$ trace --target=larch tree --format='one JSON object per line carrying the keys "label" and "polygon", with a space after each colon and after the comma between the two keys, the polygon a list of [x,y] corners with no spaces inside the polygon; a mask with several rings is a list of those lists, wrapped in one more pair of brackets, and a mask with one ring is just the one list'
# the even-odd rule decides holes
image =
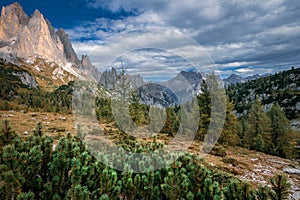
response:
{"label": "larch tree", "polygon": [[240,126],[239,122],[237,118],[233,112],[234,107],[233,103],[229,102],[227,98],[227,106],[225,122],[219,139],[218,142],[222,144],[227,144],[233,146],[234,146],[240,143],[240,139],[238,133],[239,135]]}
{"label": "larch tree", "polygon": [[272,140],[271,138],[272,144],[271,149],[271,153],[281,156],[286,156],[286,154],[292,145],[290,144],[292,139],[288,136],[291,132],[290,128],[289,127],[289,122],[285,115],[284,111],[281,108],[278,103],[275,103],[271,108],[268,113],[268,115],[271,121],[271,126]]}
{"label": "larch tree", "polygon": [[253,149],[255,149],[254,141],[256,140],[258,135],[261,135],[264,141],[265,147],[269,148],[270,144],[270,136],[271,134],[270,121],[266,114],[263,111],[263,109],[260,100],[256,98],[250,110],[249,111],[248,116],[246,122],[246,129],[244,139],[246,147]]}

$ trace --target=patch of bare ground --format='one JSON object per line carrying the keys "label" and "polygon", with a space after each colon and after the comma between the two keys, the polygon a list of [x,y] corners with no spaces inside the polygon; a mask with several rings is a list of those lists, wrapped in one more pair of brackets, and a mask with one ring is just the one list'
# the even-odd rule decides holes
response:
{"label": "patch of bare ground", "polygon": [[45,134],[50,135],[54,137],[60,135],[64,135],[68,132],[76,133],[75,132],[73,117],[71,114],[67,115],[67,114],[52,113],[46,112],[31,112],[23,113],[25,112],[7,111],[0,111],[0,120],[9,119],[13,130],[25,137],[31,134],[33,130],[38,122],[42,122],[43,128]]}

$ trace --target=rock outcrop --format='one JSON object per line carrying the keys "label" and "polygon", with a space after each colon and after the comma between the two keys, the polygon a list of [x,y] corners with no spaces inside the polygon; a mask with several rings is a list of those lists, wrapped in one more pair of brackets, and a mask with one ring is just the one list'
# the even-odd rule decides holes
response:
{"label": "rock outcrop", "polygon": [[16,36],[16,35],[22,27],[23,26],[27,24],[29,19],[28,17],[23,10],[20,4],[19,3],[15,3],[9,6],[5,7],[2,8],[2,9],[0,21],[0,38],[4,40],[8,40]]}
{"label": "rock outcrop", "polygon": [[92,63],[89,57],[90,56],[84,55],[82,55],[81,64],[80,62],[81,71],[89,77],[90,77],[97,81],[98,82],[100,78],[101,74],[95,67]]}
{"label": "rock outcrop", "polygon": [[199,72],[193,71],[181,71],[177,76],[166,82],[162,83],[162,85],[163,85],[170,89],[177,97],[180,103],[183,103],[191,100],[196,95],[200,93],[201,91],[201,84],[203,80],[201,75]]}
{"label": "rock outcrop", "polygon": [[98,80],[100,75],[99,73],[86,56],[84,56],[82,61],[79,60],[72,46],[67,33],[62,29],[55,30],[55,29],[47,19],[37,9],[29,18],[26,14],[19,3],[15,3],[2,8],[0,20],[0,57],[8,61],[10,61],[16,64],[21,60],[25,63],[33,63],[38,59],[43,59],[48,63],[54,63],[61,69],[68,72],[74,76],[82,78],[83,76]]}
{"label": "rock outcrop", "polygon": [[58,36],[63,45],[64,53],[66,57],[66,59],[70,62],[78,64],[79,62],[79,60],[76,53],[75,52],[71,43],[69,39],[69,38],[68,34],[63,30],[65,29],[60,28],[56,33]]}
{"label": "rock outcrop", "polygon": [[110,69],[112,70],[107,70],[102,73],[99,83],[106,89],[109,90],[115,90],[117,87],[117,85],[120,85],[123,78],[124,83],[122,84],[125,84],[124,87],[130,87],[131,90],[135,90],[136,89],[144,84],[143,78],[139,75],[135,75],[125,74],[124,79],[123,77],[120,73],[118,74],[117,70],[114,68]]}
{"label": "rock outcrop", "polygon": [[42,58],[56,63],[62,66],[66,64],[67,60],[65,56],[63,51],[64,47],[61,41],[53,32],[54,29],[51,25],[38,10],[35,10],[33,14],[29,18],[25,13],[19,3],[15,3],[13,4],[2,8],[1,16],[0,21],[1,24],[0,29],[0,41],[2,41],[2,47],[0,50],[2,54],[2,57],[8,56],[14,58],[19,58],[24,60],[33,59],[36,57]]}
{"label": "rock outcrop", "polygon": [[33,76],[24,71],[25,72],[20,72],[14,73],[13,71],[12,75],[19,77],[22,83],[25,85],[29,86],[31,88],[35,88],[39,85],[38,84]]}

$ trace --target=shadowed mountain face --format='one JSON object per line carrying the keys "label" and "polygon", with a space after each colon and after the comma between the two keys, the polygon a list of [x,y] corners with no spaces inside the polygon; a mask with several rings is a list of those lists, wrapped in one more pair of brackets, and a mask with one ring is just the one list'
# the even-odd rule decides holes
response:
{"label": "shadowed mountain face", "polygon": [[127,90],[127,92],[131,93],[136,91],[140,100],[140,102],[145,104],[166,107],[177,105],[189,101],[193,98],[195,94],[199,94],[202,81],[202,76],[197,72],[187,72],[183,71],[173,78],[166,82],[160,82],[154,83],[148,82],[144,82],[143,78],[139,75],[133,75],[125,74],[125,76],[120,75],[115,68],[103,72],[99,83],[107,90],[111,92],[117,91],[120,87]]}
{"label": "shadowed mountain face", "polygon": [[155,83],[148,83],[138,88],[137,92],[140,99],[140,102],[144,104],[157,106],[160,107],[169,107],[174,106],[179,104],[179,102],[175,94],[168,88],[162,85]]}
{"label": "shadowed mountain face", "polygon": [[203,80],[201,75],[199,72],[191,71],[181,71],[177,76],[173,78],[166,82],[160,83],[170,89],[177,97],[179,102],[183,103],[190,100],[196,95],[200,93],[201,84]]}
{"label": "shadowed mountain face", "polygon": [[235,74],[232,74],[227,78],[223,80],[229,84],[234,84],[238,83],[245,82],[245,79],[244,78],[240,76]]}

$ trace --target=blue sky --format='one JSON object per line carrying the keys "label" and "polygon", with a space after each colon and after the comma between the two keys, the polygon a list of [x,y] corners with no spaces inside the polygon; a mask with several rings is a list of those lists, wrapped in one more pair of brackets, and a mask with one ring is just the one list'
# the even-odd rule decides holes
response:
{"label": "blue sky", "polygon": [[[288,69],[292,66],[298,67],[300,62],[300,0],[273,0],[257,1],[233,0],[223,1],[209,0],[205,1],[193,0],[173,0],[169,1],[161,0],[74,0],[70,1],[44,0],[37,1],[21,0],[19,2],[29,16],[36,9],[40,10],[55,28],[64,28],[68,33],[75,49],[79,56],[83,54],[91,54],[91,58],[97,67],[104,69],[103,56],[92,56],[101,53],[112,54],[106,49],[111,47],[111,41],[115,48],[123,50],[124,44],[131,45],[139,43],[139,48],[143,46],[148,47],[150,42],[143,38],[135,39],[129,36],[130,40],[110,40],[118,34],[136,29],[143,29],[153,27],[176,30],[191,38],[204,48],[222,75],[227,76],[233,72],[243,76],[270,73],[284,69]],[[167,46],[175,42],[182,42],[177,38],[169,38],[163,33],[156,36],[155,40],[163,41]],[[194,58],[195,50],[193,45],[187,51],[182,44],[182,49],[176,49],[178,54],[182,53],[187,58]],[[14,1],[1,0],[0,6],[4,6],[14,2]],[[113,55],[117,58],[122,55]],[[180,69],[185,69],[183,65]]]}

